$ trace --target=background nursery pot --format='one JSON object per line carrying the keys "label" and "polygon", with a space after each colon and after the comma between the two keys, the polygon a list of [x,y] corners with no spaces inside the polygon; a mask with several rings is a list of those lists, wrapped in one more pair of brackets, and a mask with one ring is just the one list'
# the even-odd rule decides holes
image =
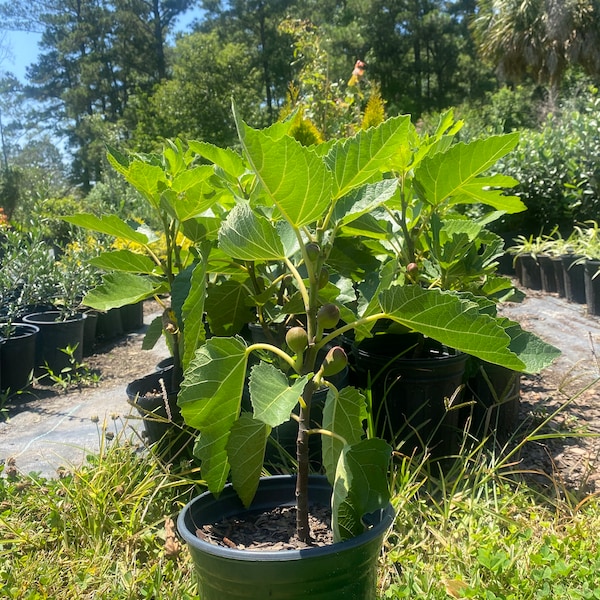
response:
{"label": "background nursery pot", "polygon": [[410,340],[414,340],[415,336],[384,334],[364,341],[353,349],[359,383],[366,386],[371,380],[372,407],[377,435],[395,444],[403,440],[403,451],[410,453],[415,446],[423,450],[423,445],[430,446],[435,455],[452,453],[457,450],[458,411],[449,409],[450,404],[460,404],[456,396],[460,396],[467,355],[447,348],[428,339],[421,354],[417,357],[410,355]]}
{"label": "background nursery pot", "polygon": [[[173,364],[130,382],[126,388],[126,393],[129,404],[135,407],[143,420],[145,436],[148,444],[159,444],[165,453],[172,457],[179,453],[189,444],[193,441],[184,425],[180,410],[176,403],[177,393],[172,391],[171,387]],[[163,391],[163,387],[167,393],[166,400]]]}
{"label": "background nursery pot", "polygon": [[13,393],[26,388],[31,383],[32,375],[35,366],[36,346],[36,339],[40,329],[36,326],[29,324],[14,324],[9,337],[5,338],[0,347],[0,359],[2,378],[2,391]]}
{"label": "background nursery pot", "polygon": [[[257,493],[249,509],[245,509],[231,485],[225,488],[217,500],[210,492],[203,493],[185,506],[178,518],[178,529],[190,549],[199,581],[198,592],[202,600],[306,600],[376,600],[377,564],[384,537],[395,517],[391,505],[369,516],[371,526],[365,533],[346,541],[326,546],[298,550],[264,551],[243,550],[218,546],[196,537],[196,530],[203,525],[248,513],[258,514],[280,506],[295,506],[295,476],[276,476],[261,479]],[[325,477],[311,475],[309,485],[312,503],[329,506],[332,490]]]}
{"label": "background nursery pot", "polygon": [[600,315],[600,260],[587,260],[585,263],[585,280],[584,278],[586,300],[588,313],[594,315]]}
{"label": "background nursery pot", "polygon": [[36,347],[36,367],[40,369],[46,365],[54,373],[59,373],[65,368],[71,366],[70,357],[62,350],[68,347],[74,348],[73,358],[77,363],[81,363],[83,358],[83,343],[85,314],[77,313],[66,319],[61,319],[60,311],[47,311],[29,314],[23,317],[23,322],[37,326],[39,330]]}
{"label": "background nursery pot", "polygon": [[582,304],[586,304],[584,272],[584,266],[581,260],[581,256],[569,254],[561,257],[562,261],[565,286],[565,297],[570,302]]}

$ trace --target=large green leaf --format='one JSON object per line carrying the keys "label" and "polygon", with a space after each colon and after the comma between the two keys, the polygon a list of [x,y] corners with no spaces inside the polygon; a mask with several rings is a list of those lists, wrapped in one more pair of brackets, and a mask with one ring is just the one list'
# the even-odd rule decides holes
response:
{"label": "large green leaf", "polygon": [[231,429],[239,416],[247,366],[246,345],[240,337],[233,338],[211,338],[197,350],[186,371],[178,397],[178,404],[185,422],[190,426],[200,431],[201,437],[197,450],[200,457],[210,465],[208,473],[203,462],[203,477],[207,482],[209,489],[214,493],[220,492],[224,483],[222,474],[229,469],[226,448]]}
{"label": "large green leaf", "polygon": [[142,343],[142,350],[149,350],[153,349],[158,341],[161,337],[163,333],[163,324],[162,315],[158,315],[160,316],[155,317],[148,326],[144,337]]}
{"label": "large green leaf", "polygon": [[205,308],[210,328],[215,335],[228,335],[239,332],[244,325],[253,320],[257,317],[248,303],[249,290],[243,283],[233,278],[209,287],[205,301]]}
{"label": "large green leaf", "polygon": [[550,365],[560,354],[560,350],[544,341],[534,334],[523,330],[519,324],[503,317],[500,322],[511,339],[510,348],[525,364],[525,373],[537,373]]}
{"label": "large green leaf", "polygon": [[517,213],[526,210],[526,205],[516,196],[512,196],[506,195],[502,189],[494,189],[500,187],[504,188],[513,187],[518,183],[514,178],[500,175],[496,175],[488,177],[477,177],[470,182],[462,185],[460,191],[450,200],[449,205],[462,204],[483,203],[505,213]]}
{"label": "large green leaf", "polygon": [[364,520],[365,515],[386,507],[389,501],[388,472],[392,449],[385,441],[376,438],[363,440],[351,446],[346,446],[340,456],[335,478],[332,503],[332,523],[334,542],[353,538],[364,532],[367,526]]}
{"label": "large green leaf", "polygon": [[124,175],[127,181],[131,184],[150,201],[153,206],[158,207],[160,192],[165,188],[167,179],[165,171],[160,166],[152,164],[139,160],[135,160],[130,163],[129,167]]}
{"label": "large green leaf", "polygon": [[341,140],[333,145],[325,159],[334,176],[333,193],[333,198],[341,198],[351,190],[356,188],[376,177],[380,178],[380,172],[387,169],[390,160],[403,144],[407,142],[409,130],[410,118],[408,114],[388,119],[376,127],[361,131],[351,138]]}
{"label": "large green leaf", "polygon": [[502,365],[517,371],[524,371],[525,365],[509,347],[510,337],[496,319],[486,314],[482,314],[475,303],[461,298],[454,293],[435,289],[424,289],[419,286],[407,285],[394,287],[383,291],[379,297],[382,309],[389,318],[448,346],[495,364]]}
{"label": "large green leaf", "polygon": [[284,219],[297,228],[315,222],[325,214],[331,202],[332,176],[321,158],[291,137],[285,136],[275,140],[263,131],[252,129],[238,119],[237,123],[239,136],[246,154],[253,169],[259,177],[267,196],[275,205]]}
{"label": "large green leaf", "polygon": [[156,263],[147,256],[123,248],[122,250],[108,251],[100,255],[89,260],[89,264],[106,271],[122,271],[136,273],[154,274],[157,268]]}
{"label": "large green leaf", "polygon": [[[428,202],[436,206],[440,204],[449,197],[463,196],[472,201],[474,195],[479,196],[479,201],[485,202],[487,197],[493,200],[492,205],[498,210],[504,210],[498,193],[487,194],[485,187],[491,185],[515,185],[517,181],[504,177],[498,179],[483,178],[481,182],[475,180],[503,156],[513,149],[518,142],[518,133],[499,136],[493,136],[467,144],[461,143],[453,145],[448,151],[425,157],[415,171],[415,178],[418,182],[422,197]],[[518,212],[515,199],[506,199],[506,211]],[[524,204],[519,210],[525,209]]]}
{"label": "large green leaf", "polygon": [[76,215],[70,215],[61,217],[61,219],[78,226],[95,231],[138,244],[147,244],[149,240],[148,236],[134,229],[115,215],[106,215],[99,217],[89,213],[81,213]]}
{"label": "large green leaf", "polygon": [[190,141],[189,146],[190,150],[200,155],[209,160],[222,169],[228,174],[235,178],[239,178],[244,174],[246,167],[241,157],[234,150],[220,148],[207,142],[194,141]]}
{"label": "large green leaf", "polygon": [[308,378],[304,376],[299,378],[290,386],[286,375],[274,366],[265,362],[261,362],[251,368],[249,388],[255,418],[270,426],[275,427],[289,420],[291,412],[298,403]]}
{"label": "large green leaf", "polygon": [[126,305],[133,304],[151,297],[163,291],[161,282],[146,276],[121,272],[116,272],[103,275],[103,282],[85,295],[83,301],[84,305],[97,310],[106,311]]}
{"label": "large green leaf", "polygon": [[337,202],[333,212],[332,221],[332,225],[337,226],[347,225],[349,223],[368,213],[391,198],[394,194],[397,188],[398,183],[396,179],[389,179],[366,185],[352,191]]}
{"label": "large green leaf", "polygon": [[202,165],[182,172],[171,183],[170,194],[162,193],[161,198],[162,205],[181,222],[200,216],[213,206],[217,199],[213,188],[207,180],[214,174],[211,166]]}
{"label": "large green leaf", "polygon": [[206,287],[207,283],[206,270],[206,248],[204,255],[195,267],[192,274],[190,282],[190,288],[182,307],[182,316],[184,325],[184,349],[182,359],[182,367],[186,369],[194,355],[197,348],[205,342],[206,338],[206,332],[204,320],[204,306],[206,295]]}
{"label": "large green leaf", "polygon": [[243,202],[234,207],[223,223],[219,232],[219,245],[221,250],[235,259],[252,261],[267,260],[279,260],[285,257],[284,247],[273,224],[266,218],[253,212],[247,203]]}
{"label": "large green leaf", "polygon": [[323,429],[334,432],[344,439],[345,443],[337,437],[322,435],[322,458],[324,467],[329,480],[333,485],[336,467],[345,444],[351,445],[359,442],[364,434],[363,421],[367,418],[365,396],[353,387],[345,387],[338,393],[330,388],[328,392],[323,412]]}
{"label": "large green leaf", "polygon": [[271,429],[262,422],[253,418],[250,413],[242,413],[240,418],[233,424],[227,445],[227,451],[231,468],[231,474],[232,484],[243,504],[247,507],[251,504],[257,489],[262,471],[267,440]]}

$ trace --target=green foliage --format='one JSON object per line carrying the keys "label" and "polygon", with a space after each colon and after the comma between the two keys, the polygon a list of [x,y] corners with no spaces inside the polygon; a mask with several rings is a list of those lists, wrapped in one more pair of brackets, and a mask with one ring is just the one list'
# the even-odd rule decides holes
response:
{"label": "green foliage", "polygon": [[231,145],[235,139],[235,129],[230,117],[231,98],[235,97],[242,115],[254,122],[261,122],[258,107],[262,99],[260,76],[260,71],[256,68],[257,58],[244,43],[234,40],[223,41],[215,32],[208,33],[196,32],[178,38],[172,53],[172,76],[158,85],[151,96],[136,100],[139,104],[136,108],[137,124],[133,132],[135,146],[146,151],[156,150],[157,143],[164,138],[178,138],[203,140],[224,146]]}
{"label": "green foliage", "polygon": [[[330,67],[332,61],[327,49],[330,40],[325,39],[321,30],[309,21],[298,19],[287,19],[280,24],[280,30],[292,36],[294,40],[294,65],[296,69],[294,82],[289,85],[286,103],[279,115],[280,119],[287,117],[293,111],[297,111],[290,134],[306,145],[312,136],[314,143],[321,142],[321,138],[328,139],[352,135],[364,124],[365,128],[381,123],[384,119],[383,104],[377,87],[366,81],[361,82],[362,77],[348,73],[350,80],[346,83],[332,78]],[[368,120],[364,123],[363,112],[368,100],[373,97]]]}
{"label": "green foliage", "polygon": [[92,370],[84,363],[80,363],[75,356],[77,347],[68,346],[60,349],[68,358],[70,364],[57,373],[46,363],[42,368],[46,371],[47,376],[54,385],[64,391],[74,387],[79,388],[98,385],[100,379],[100,375]]}
{"label": "green foliage", "polygon": [[395,528],[390,537],[386,561],[390,568],[382,584],[382,598],[389,600],[419,597],[435,600],[479,598],[520,600],[524,598],[545,599],[597,598],[598,540],[588,533],[599,525],[600,507],[596,498],[589,496],[574,508],[568,501],[544,496],[508,471],[507,458],[478,451],[472,454],[465,453],[449,472],[434,476],[415,461],[404,460],[396,474],[396,505],[399,512]]}
{"label": "green foliage", "polygon": [[555,114],[550,114],[539,131],[526,131],[522,133],[519,147],[498,166],[500,171],[514,177],[520,182],[515,191],[529,210],[515,217],[505,217],[503,225],[506,229],[517,230],[526,235],[544,230],[549,233],[556,224],[565,232],[570,231],[575,223],[596,218],[599,210],[598,166],[600,162],[600,142],[595,114],[599,103],[596,90],[590,90],[584,110],[571,109],[568,103]]}
{"label": "green foliage", "polygon": [[22,185],[22,173],[20,169],[13,167],[8,167],[0,170],[0,206],[8,219],[10,220],[21,199],[23,194]]}
{"label": "green foliage", "polygon": [[90,454],[82,467],[62,468],[58,479],[43,479],[36,476],[17,476],[15,462],[9,460],[0,477],[0,584],[4,598],[15,600],[49,598],[60,600],[82,600],[91,596],[128,600],[135,598],[176,599],[192,600],[195,596],[191,562],[187,553],[182,553],[175,535],[172,517],[194,487],[193,483],[166,473],[153,458],[139,453],[135,438],[126,437],[124,422],[110,420],[99,424],[100,450],[98,454]]}
{"label": "green foliage", "polygon": [[[510,177],[485,175],[491,165],[515,146],[517,135],[496,136],[466,144],[451,144],[452,117],[446,118],[435,137],[420,139],[408,117],[395,117],[353,136],[308,148],[289,136],[290,122],[279,123],[265,130],[252,129],[235,114],[246,169],[229,170],[220,189],[230,188],[235,204],[222,221],[218,235],[219,253],[241,262],[257,277],[272,270],[290,281],[291,296],[283,311],[304,316],[308,346],[291,355],[285,347],[266,343],[247,344],[241,337],[212,337],[192,356],[178,399],[184,420],[200,432],[195,451],[202,460],[204,476],[212,493],[220,493],[231,471],[232,484],[247,505],[253,497],[263,458],[266,436],[259,422],[273,428],[289,418],[290,411],[298,404],[300,425],[298,439],[299,491],[308,461],[302,451],[313,394],[330,366],[317,360],[318,352],[344,332],[354,330],[357,341],[366,336],[377,321],[385,319],[482,359],[520,371],[537,371],[554,359],[557,350],[521,330],[517,324],[493,316],[492,303],[481,298],[407,284],[401,272],[402,258],[365,246],[346,262],[379,261],[380,280],[354,288],[328,259],[340,236],[385,239],[390,221],[373,222],[377,209],[396,210],[415,219],[409,226],[419,233],[434,227],[430,216],[481,201],[499,211],[516,212],[523,208],[518,199],[500,194],[498,187],[515,185]],[[347,426],[347,419],[354,418],[361,429],[363,409],[350,402],[346,393],[328,396],[333,415],[346,415],[344,420],[332,419],[330,436],[342,438],[342,446],[328,447],[329,477],[343,500],[334,503],[334,528],[341,536],[355,529],[356,514],[346,505],[346,498],[356,498],[348,486],[365,475],[354,452],[355,429]],[[250,394],[254,420],[240,413],[249,360],[253,352],[268,353],[275,365],[251,367]],[[212,149],[209,155],[219,168],[231,162]],[[212,306],[208,319],[218,319],[219,304]],[[148,174],[144,181],[153,190],[155,178]],[[299,505],[299,532],[305,508]],[[409,225],[404,221],[399,235],[407,234]],[[328,275],[324,288],[321,284],[323,268]],[[264,294],[280,294],[272,285]],[[241,453],[234,450],[242,444],[247,450]],[[372,486],[378,489],[375,470]],[[321,318],[327,308],[327,325]],[[239,198],[241,189],[249,200]],[[235,449],[227,440],[236,439]],[[341,316],[344,324],[335,329]]]}

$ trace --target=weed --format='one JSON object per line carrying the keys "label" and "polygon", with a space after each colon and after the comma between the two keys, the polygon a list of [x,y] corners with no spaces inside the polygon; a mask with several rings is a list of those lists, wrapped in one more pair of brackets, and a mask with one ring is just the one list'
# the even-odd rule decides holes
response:
{"label": "weed", "polygon": [[74,387],[93,386],[97,386],[101,378],[100,374],[91,369],[84,363],[80,363],[77,359],[75,355],[77,344],[74,346],[68,346],[60,351],[67,355],[69,362],[68,366],[62,368],[59,373],[55,373],[47,362],[43,368],[47,373],[43,376],[48,378],[53,382],[54,386],[64,390]]}
{"label": "weed", "polygon": [[133,436],[127,437],[128,427],[115,418],[112,423],[98,425],[102,435],[100,452],[89,456],[84,467],[62,469],[58,479],[46,479],[35,476],[0,477],[0,587],[3,598],[22,600],[44,598],[62,599],[107,598],[118,600],[149,598],[158,600],[195,598],[195,592],[190,559],[184,547],[180,552],[173,552],[172,517],[197,488],[189,473],[172,474],[151,456],[141,452]]}

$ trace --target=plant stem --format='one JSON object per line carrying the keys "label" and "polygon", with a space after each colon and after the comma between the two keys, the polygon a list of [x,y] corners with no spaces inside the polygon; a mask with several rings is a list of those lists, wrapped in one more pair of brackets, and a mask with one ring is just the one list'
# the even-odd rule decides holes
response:
{"label": "plant stem", "polygon": [[310,543],[310,533],[308,517],[309,513],[308,483],[309,469],[309,456],[308,447],[310,423],[310,413],[312,397],[316,386],[312,378],[306,385],[302,393],[303,402],[300,406],[300,412],[298,422],[297,453],[297,461],[298,465],[296,487],[296,505],[297,509],[296,524],[296,532],[299,540],[306,543]]}

